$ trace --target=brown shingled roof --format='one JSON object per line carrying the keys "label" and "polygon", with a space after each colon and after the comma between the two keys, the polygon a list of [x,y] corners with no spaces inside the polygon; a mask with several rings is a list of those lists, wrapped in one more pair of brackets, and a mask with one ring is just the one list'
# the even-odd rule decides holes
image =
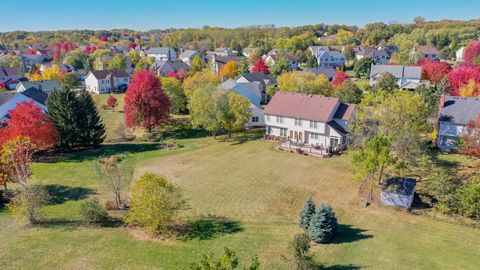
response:
{"label": "brown shingled roof", "polygon": [[118,78],[129,77],[127,72],[123,70],[99,70],[95,71],[91,71],[91,72],[97,80],[100,79],[104,79],[108,76],[112,74],[113,74],[113,76]]}
{"label": "brown shingled roof", "polygon": [[272,98],[272,99],[266,107],[264,112],[267,114],[310,120],[325,122],[331,121],[330,116],[334,114],[336,107],[339,102],[338,98],[328,97],[316,95],[297,93],[277,92]]}

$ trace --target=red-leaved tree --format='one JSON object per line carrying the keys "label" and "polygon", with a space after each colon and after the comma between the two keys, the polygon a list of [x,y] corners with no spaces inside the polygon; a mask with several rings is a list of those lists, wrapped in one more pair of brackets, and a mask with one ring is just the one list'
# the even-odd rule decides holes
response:
{"label": "red-leaved tree", "polygon": [[260,72],[266,74],[264,75],[269,75],[270,73],[268,65],[265,62],[262,58],[258,59],[254,66],[253,65],[252,72]]}
{"label": "red-leaved tree", "polygon": [[422,60],[417,63],[421,66],[422,70],[422,79],[432,81],[435,85],[439,83],[452,69],[452,68],[449,63],[444,62],[428,60]]}
{"label": "red-leaved tree", "polygon": [[115,106],[116,107],[119,105],[117,99],[118,98],[116,98],[112,95],[110,95],[107,100],[107,106],[111,108],[113,112],[115,110]]}
{"label": "red-leaved tree", "polygon": [[19,103],[15,109],[9,111],[10,119],[5,123],[8,125],[0,130],[0,145],[16,137],[25,137],[38,149],[46,149],[55,146],[59,140],[59,134],[54,125],[40,107],[31,100]]}
{"label": "red-leaved tree", "polygon": [[338,86],[342,84],[346,81],[349,80],[349,77],[347,73],[345,72],[338,72],[332,81],[332,83],[334,86]]}
{"label": "red-leaved tree", "polygon": [[465,130],[461,137],[462,141],[462,148],[461,150],[463,154],[474,157],[480,157],[480,113],[475,120],[471,120],[467,125]]}
{"label": "red-leaved tree", "polygon": [[169,98],[162,88],[160,80],[153,71],[146,70],[144,71],[140,71],[134,74],[132,81],[128,87],[124,100],[125,123],[128,128],[131,128],[139,126],[144,128],[149,132],[151,132],[153,128],[168,121],[170,114],[171,103]]}
{"label": "red-leaved tree", "polygon": [[480,68],[472,65],[464,65],[455,69],[448,73],[448,80],[450,87],[451,91],[451,95],[455,96],[459,96],[459,91],[461,87],[467,85],[471,81],[476,83],[480,83]]}
{"label": "red-leaved tree", "polygon": [[480,41],[474,41],[476,42],[471,42],[466,48],[464,52],[464,59],[465,63],[469,64],[480,65]]}

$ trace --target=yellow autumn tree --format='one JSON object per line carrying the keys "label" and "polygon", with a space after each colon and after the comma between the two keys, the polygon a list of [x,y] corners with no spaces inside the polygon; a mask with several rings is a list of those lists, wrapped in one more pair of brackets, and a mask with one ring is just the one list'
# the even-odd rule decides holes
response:
{"label": "yellow autumn tree", "polygon": [[465,97],[473,97],[480,98],[480,83],[478,83],[472,80],[470,80],[468,84],[461,87],[460,86],[459,92],[460,96]]}
{"label": "yellow autumn tree", "polygon": [[225,78],[229,79],[233,79],[237,77],[239,74],[238,68],[238,64],[234,61],[230,61],[223,65],[219,72],[219,76]]}
{"label": "yellow autumn tree", "polygon": [[288,73],[284,73],[277,77],[277,80],[279,84],[280,90],[284,92],[293,92],[311,94],[319,94],[327,96],[333,96],[333,87],[326,76],[322,75],[318,76],[311,72],[301,72],[295,71]]}
{"label": "yellow autumn tree", "polygon": [[59,69],[58,65],[54,64],[49,67],[46,67],[43,71],[39,72],[36,72],[27,76],[29,80],[33,81],[44,80],[56,80],[60,82],[63,78],[64,72]]}

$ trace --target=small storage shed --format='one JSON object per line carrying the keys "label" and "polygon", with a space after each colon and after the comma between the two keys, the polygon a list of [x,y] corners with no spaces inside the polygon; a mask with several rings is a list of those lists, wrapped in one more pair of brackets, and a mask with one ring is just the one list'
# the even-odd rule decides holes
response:
{"label": "small storage shed", "polygon": [[411,178],[397,177],[391,177],[386,180],[382,187],[381,198],[382,204],[389,206],[393,206],[403,208],[410,208],[413,202],[415,188],[416,184],[416,180]]}

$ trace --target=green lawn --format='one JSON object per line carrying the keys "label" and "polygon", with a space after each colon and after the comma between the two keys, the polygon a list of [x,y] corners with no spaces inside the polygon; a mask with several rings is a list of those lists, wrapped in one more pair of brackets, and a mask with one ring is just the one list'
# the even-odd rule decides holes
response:
{"label": "green lawn", "polygon": [[[288,246],[294,234],[300,232],[296,223],[298,212],[307,196],[311,195],[318,202],[329,202],[334,208],[341,224],[340,232],[332,244],[312,246],[317,260],[333,269],[479,269],[480,230],[439,221],[376,205],[365,208],[358,207],[358,183],[351,177],[350,156],[346,155],[329,159],[321,159],[274,151],[274,142],[260,140],[261,132],[250,132],[229,141],[222,137],[217,141],[202,132],[190,129],[185,117],[180,117],[176,128],[163,129],[168,133],[169,141],[175,140],[181,147],[175,150],[159,150],[156,144],[129,143],[104,145],[99,149],[57,156],[53,160],[39,161],[33,165],[33,182],[45,185],[54,197],[52,204],[44,208],[46,220],[39,226],[26,228],[19,226],[6,210],[0,208],[0,264],[2,269],[181,269],[204,254],[213,251],[219,253],[225,247],[233,248],[244,262],[258,254],[263,269],[290,269],[287,263],[290,253]],[[97,157],[112,153],[129,153],[136,162],[136,176],[146,171],[162,174],[181,187],[190,207],[180,215],[179,223],[191,223],[196,229],[184,240],[170,240],[150,239],[139,231],[127,228],[117,221],[105,227],[88,226],[82,222],[79,213],[80,204],[86,199],[97,196],[104,200],[110,195],[96,176],[93,164]],[[123,122],[123,95],[116,95],[120,104],[115,112],[99,109],[107,128],[107,139],[119,139],[122,135],[118,131]],[[439,157],[450,163],[466,161],[457,154]],[[105,104],[108,95],[95,95],[98,104]]]}
{"label": "green lawn", "polygon": [[[480,230],[438,221],[375,205],[367,208],[356,207],[358,185],[350,176],[350,157],[346,155],[329,159],[317,159],[273,150],[274,143],[260,140],[215,141],[211,138],[177,139],[184,146],[176,150],[156,150],[153,144],[127,144],[109,145],[97,150],[63,156],[54,162],[34,164],[33,181],[46,185],[55,197],[54,204],[45,208],[46,222],[40,226],[29,228],[18,227],[6,210],[0,212],[0,265],[6,269],[178,269],[210,251],[220,252],[223,247],[233,247],[244,261],[257,253],[264,269],[288,269],[284,258],[289,256],[288,243],[299,230],[296,224],[297,213],[307,195],[312,195],[315,200],[332,203],[342,225],[340,233],[333,244],[313,246],[317,260],[334,269],[366,268],[371,269],[470,269],[477,269],[479,264]],[[118,225],[107,227],[86,226],[81,222],[78,212],[81,201],[92,196],[107,197],[102,184],[97,180],[93,167],[93,159],[107,152],[131,152],[137,163],[136,176],[145,170],[165,175],[182,188],[190,206],[182,215],[181,220],[196,223],[201,230],[189,240],[150,240],[141,233]],[[204,219],[210,214],[217,218]]]}

